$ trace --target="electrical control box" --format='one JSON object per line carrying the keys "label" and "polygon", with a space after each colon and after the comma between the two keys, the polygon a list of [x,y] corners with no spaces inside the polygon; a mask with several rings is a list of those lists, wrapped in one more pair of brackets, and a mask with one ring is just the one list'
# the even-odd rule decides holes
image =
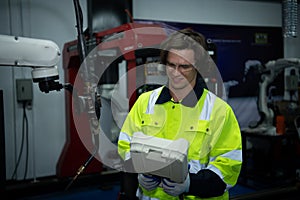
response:
{"label": "electrical control box", "polygon": [[33,97],[33,92],[32,79],[16,79],[16,85],[17,97],[17,101],[21,102],[22,101],[32,101]]}

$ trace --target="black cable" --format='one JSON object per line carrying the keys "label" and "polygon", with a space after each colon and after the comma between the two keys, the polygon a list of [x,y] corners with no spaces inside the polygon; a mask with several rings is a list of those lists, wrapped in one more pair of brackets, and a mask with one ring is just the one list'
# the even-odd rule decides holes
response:
{"label": "black cable", "polygon": [[[16,173],[20,163],[23,151],[24,141],[25,136],[24,127],[22,130],[22,134],[21,145],[17,161],[15,168],[11,177],[11,179],[15,178],[13,177],[18,178],[14,176],[16,176]],[[24,109],[24,105],[23,103],[23,107]]]}
{"label": "black cable", "polygon": [[[25,180],[27,175],[28,170],[28,166],[29,152],[29,141],[28,126],[28,120],[26,112],[26,102],[27,104],[26,100],[23,104],[23,130],[25,125],[26,125],[25,133],[26,139],[26,153],[25,166],[25,170],[23,179]],[[25,120],[25,124],[24,122]]]}
{"label": "black cable", "polygon": [[86,53],[87,51],[85,37],[83,31],[83,17],[81,7],[79,1],[80,0],[73,0],[75,11],[76,20],[77,24],[76,25],[78,37],[78,49],[80,60],[81,63],[84,64],[84,75],[83,73],[84,80],[85,82],[88,78],[89,72],[89,69],[84,62],[83,62],[86,57]]}
{"label": "black cable", "polygon": [[85,169],[88,166],[95,156],[97,152],[97,150],[95,150],[89,157],[83,165],[81,165],[77,171],[76,175],[74,176],[67,186],[66,185],[65,191],[67,191],[78,177]]}
{"label": "black cable", "polygon": [[[78,36],[78,47],[79,57],[81,62],[84,66],[83,77],[84,82],[88,84],[90,83],[90,79],[89,76],[90,72],[89,69],[84,61],[86,57],[86,53],[87,49],[86,44],[85,37],[82,26],[83,22],[83,16],[79,0],[73,0],[75,11],[77,25],[76,25]],[[77,178],[84,170],[89,164],[93,159],[98,151],[99,147],[99,141],[95,140],[95,149],[94,151],[89,157],[84,164],[79,167],[76,174],[70,182],[65,189],[66,190],[70,189],[69,188]],[[70,89],[70,91],[75,92],[73,87],[71,87],[67,86],[66,89]]]}
{"label": "black cable", "polygon": [[[75,176],[72,179],[67,186],[66,185],[65,191],[67,191],[78,177],[85,169],[91,162],[95,157],[99,150],[100,146],[100,138],[98,134],[94,134],[93,136],[94,140],[94,148],[95,146],[94,152],[90,154],[90,155],[83,165],[80,166],[77,171]],[[100,109],[101,105],[100,99],[98,99],[98,109]],[[98,121],[100,119],[101,111],[100,112],[98,117]],[[94,98],[97,98],[97,94],[96,97]]]}

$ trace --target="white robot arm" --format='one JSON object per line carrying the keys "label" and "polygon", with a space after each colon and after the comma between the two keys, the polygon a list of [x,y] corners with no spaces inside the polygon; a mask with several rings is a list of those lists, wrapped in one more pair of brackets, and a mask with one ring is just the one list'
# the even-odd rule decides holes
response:
{"label": "white robot arm", "polygon": [[267,107],[266,96],[267,98],[266,90],[267,92],[267,86],[276,78],[278,74],[284,70],[285,68],[292,67],[300,67],[300,59],[294,58],[291,58],[287,59],[280,59],[267,62],[265,66],[266,67],[263,71],[262,80],[260,83],[259,102],[258,103],[259,111],[263,113],[264,113],[265,117],[264,123],[270,125],[272,124],[274,115],[272,110],[271,109]]}
{"label": "white robot arm", "polygon": [[54,80],[59,80],[59,76],[57,68],[57,64],[59,61],[61,55],[59,47],[53,41],[47,40],[30,38],[22,37],[18,37],[6,35],[0,35],[0,65],[5,66],[28,67],[32,67],[32,76],[33,82],[39,83],[40,90],[47,93],[52,90],[59,90],[64,87]]}
{"label": "white robot arm", "polygon": [[259,84],[258,108],[259,113],[261,116],[261,120],[253,130],[253,128],[247,129],[244,131],[254,132],[258,132],[263,134],[272,135],[276,134],[276,131],[274,125],[273,127],[274,114],[272,109],[268,107],[267,98],[267,88],[274,80],[285,68],[294,67],[300,68],[300,59],[296,58],[282,58],[280,59],[268,61],[265,65],[260,65],[261,80]]}

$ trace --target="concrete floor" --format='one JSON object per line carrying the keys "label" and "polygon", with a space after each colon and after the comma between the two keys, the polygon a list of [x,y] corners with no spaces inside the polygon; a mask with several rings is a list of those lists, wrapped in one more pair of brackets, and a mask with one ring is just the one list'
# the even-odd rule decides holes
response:
{"label": "concrete floor", "polygon": [[[3,197],[9,200],[17,199],[20,200],[70,200],[93,199],[117,200],[120,189],[120,177],[118,173],[112,173],[114,174],[100,175],[91,175],[79,177],[67,190],[65,190],[72,179],[71,178],[63,179],[58,179],[54,177],[49,177],[36,182],[8,183],[5,191]],[[300,200],[300,183],[268,188],[257,188],[240,183],[230,190],[230,199],[237,200],[263,200],[267,199],[278,200]]]}

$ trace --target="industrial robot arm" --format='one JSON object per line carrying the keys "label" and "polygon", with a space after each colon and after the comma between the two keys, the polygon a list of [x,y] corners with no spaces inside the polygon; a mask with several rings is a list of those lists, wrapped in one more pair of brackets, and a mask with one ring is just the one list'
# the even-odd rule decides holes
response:
{"label": "industrial robot arm", "polygon": [[259,84],[258,108],[259,114],[260,114],[262,119],[256,128],[251,130],[258,132],[262,132],[265,134],[275,134],[275,128],[273,125],[274,114],[272,109],[268,107],[267,102],[267,88],[269,84],[273,82],[276,77],[286,68],[292,67],[296,67],[299,68],[300,66],[300,59],[296,58],[281,58],[283,59],[273,60],[268,62],[264,65],[260,66],[261,80]]}
{"label": "industrial robot arm", "polygon": [[62,89],[64,86],[56,81],[59,77],[57,66],[61,55],[59,47],[53,41],[47,40],[30,38],[22,37],[18,37],[6,35],[0,35],[0,66],[25,67],[32,67],[32,76],[33,82],[39,83],[39,87],[42,92],[48,93],[49,91]]}

